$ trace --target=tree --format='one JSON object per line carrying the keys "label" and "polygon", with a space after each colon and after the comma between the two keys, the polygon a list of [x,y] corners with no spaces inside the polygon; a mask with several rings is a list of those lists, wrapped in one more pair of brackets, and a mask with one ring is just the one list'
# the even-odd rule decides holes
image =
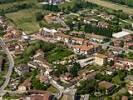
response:
{"label": "tree", "polygon": [[97,87],[97,84],[95,79],[90,79],[92,80],[85,80],[80,82],[80,86],[77,87],[77,94],[93,94],[95,91]]}
{"label": "tree", "polygon": [[41,21],[43,18],[43,14],[40,12],[38,12],[35,14],[36,18],[37,21]]}
{"label": "tree", "polygon": [[75,62],[72,67],[71,66],[70,72],[74,78],[75,77],[78,75],[78,71],[79,71],[81,67],[80,64]]}
{"label": "tree", "polygon": [[64,74],[68,71],[67,70],[66,66],[62,66],[61,64],[57,64],[56,66],[55,64],[55,67],[53,71],[53,74],[58,77],[62,74]]}
{"label": "tree", "polygon": [[32,88],[38,90],[46,90],[48,87],[48,85],[43,83],[40,83],[40,81],[36,79],[33,79],[32,82]]}

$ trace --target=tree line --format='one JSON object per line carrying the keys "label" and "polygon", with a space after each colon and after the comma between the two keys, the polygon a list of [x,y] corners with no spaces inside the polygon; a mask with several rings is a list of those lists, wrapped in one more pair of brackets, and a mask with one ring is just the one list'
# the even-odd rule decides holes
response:
{"label": "tree line", "polygon": [[127,5],[131,7],[133,7],[133,0],[107,0],[109,1],[116,2],[114,3],[119,3],[123,5]]}
{"label": "tree line", "polygon": [[0,9],[0,15],[3,15],[7,13],[15,12],[19,10],[30,8],[34,5],[33,4],[23,3],[19,4],[17,4],[11,5],[13,6],[5,9]]}
{"label": "tree line", "polygon": [[73,0],[69,3],[66,3],[57,5],[51,4],[45,4],[43,7],[43,9],[57,12],[60,11],[67,13],[74,12],[76,12],[82,9],[86,8],[90,8],[91,9],[99,6],[95,5],[97,4],[93,4],[83,0]]}

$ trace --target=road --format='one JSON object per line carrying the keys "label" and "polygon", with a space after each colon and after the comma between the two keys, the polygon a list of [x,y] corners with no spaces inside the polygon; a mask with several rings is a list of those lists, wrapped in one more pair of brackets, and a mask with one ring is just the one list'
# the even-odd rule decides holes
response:
{"label": "road", "polygon": [[125,13],[133,15],[133,9],[129,7],[123,5],[117,4],[110,2],[102,0],[86,0],[86,1],[97,4],[101,6],[102,6],[116,10],[123,10],[124,13],[125,11]]}
{"label": "road", "polygon": [[5,43],[1,37],[0,40],[0,44],[3,50],[7,55],[9,62],[9,66],[8,71],[5,78],[5,82],[3,84],[0,88],[0,96],[3,96],[5,94],[4,90],[7,86],[10,80],[11,75],[13,70],[14,65],[14,61],[12,55],[10,53],[9,49],[7,48]]}

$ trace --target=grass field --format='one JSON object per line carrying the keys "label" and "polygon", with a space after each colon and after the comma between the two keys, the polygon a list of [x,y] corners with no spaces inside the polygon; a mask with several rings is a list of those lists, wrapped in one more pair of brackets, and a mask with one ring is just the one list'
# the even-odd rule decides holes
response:
{"label": "grass field", "polygon": [[[14,12],[8,13],[6,15],[7,18],[11,20],[11,24],[12,23],[17,26],[17,28],[21,29],[26,32],[29,33],[31,33],[39,30],[40,27],[39,26],[38,22],[37,22],[35,17],[35,13],[41,11],[42,13],[41,9],[37,9],[37,8],[33,6],[32,8],[25,9]],[[0,9],[11,9],[9,8],[14,6],[12,5],[17,5],[23,3],[35,4],[37,7],[37,0],[17,0],[16,2],[1,4],[0,5]]]}
{"label": "grass field", "polygon": [[133,9],[129,7],[123,5],[117,4],[111,2],[100,0],[86,0],[86,1],[97,4],[101,6],[102,6],[116,10],[123,10],[124,13],[125,11],[125,13],[133,15]]}
{"label": "grass field", "polygon": [[12,21],[18,28],[23,30],[29,33],[36,31],[38,31],[40,27],[39,26],[35,18],[35,13],[39,10],[33,9],[24,9],[26,10],[21,10],[17,12],[10,13],[6,14],[6,17],[12,20]]}

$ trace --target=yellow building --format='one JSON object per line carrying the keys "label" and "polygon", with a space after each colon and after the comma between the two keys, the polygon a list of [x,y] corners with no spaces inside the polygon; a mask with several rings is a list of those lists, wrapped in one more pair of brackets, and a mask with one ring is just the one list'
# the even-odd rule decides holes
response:
{"label": "yellow building", "polygon": [[95,64],[102,66],[103,65],[107,64],[107,56],[106,56],[102,54],[96,54],[95,57]]}

